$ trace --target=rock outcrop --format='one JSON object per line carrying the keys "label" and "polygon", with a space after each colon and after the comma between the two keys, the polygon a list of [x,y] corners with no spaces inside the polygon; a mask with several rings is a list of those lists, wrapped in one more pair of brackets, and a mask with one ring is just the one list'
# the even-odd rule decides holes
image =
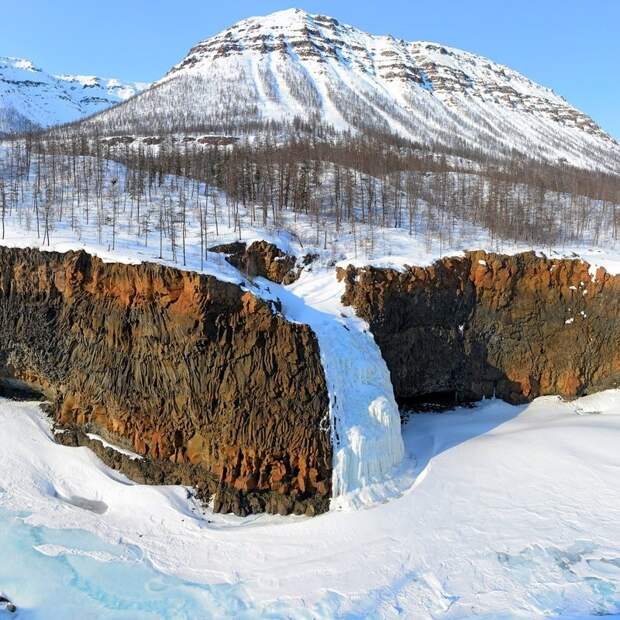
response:
{"label": "rock outcrop", "polygon": [[[262,240],[254,242],[248,246],[243,242],[235,242],[214,246],[208,251],[226,254],[226,260],[235,267],[250,278],[263,277],[277,283],[284,284],[290,284],[299,278],[303,266],[297,266],[297,258],[282,251],[274,244]],[[313,258],[311,254],[303,259],[303,265],[307,265]]]}
{"label": "rock outcrop", "polygon": [[5,610],[12,614],[17,612],[17,608],[15,604],[8,598],[4,595],[0,594],[0,610]]}
{"label": "rock outcrop", "polygon": [[390,370],[396,398],[404,407],[433,398],[452,403],[496,396],[511,402],[523,402],[542,395],[554,394],[573,397],[620,384],[620,277],[608,275],[602,267],[593,275],[587,263],[577,260],[553,260],[527,253],[510,256],[471,251],[461,258],[443,258],[429,267],[411,267],[402,272],[386,269],[350,267],[339,271],[339,277],[347,282],[343,302],[354,307],[359,315],[367,320]]}
{"label": "rock outcrop", "polygon": [[243,514],[260,511],[313,514],[327,510],[331,491],[331,450],[327,390],[315,335],[308,326],[287,322],[273,307],[236,285],[207,276],[154,264],[108,264],[83,252],[51,253],[29,250],[0,248],[0,376],[8,387],[24,386],[43,392],[52,403],[53,417],[67,431],[59,436],[63,442],[78,446],[88,443],[84,433],[92,432],[146,457],[140,464],[123,464],[143,482],[181,482],[195,486],[203,499],[214,495],[215,509]]}

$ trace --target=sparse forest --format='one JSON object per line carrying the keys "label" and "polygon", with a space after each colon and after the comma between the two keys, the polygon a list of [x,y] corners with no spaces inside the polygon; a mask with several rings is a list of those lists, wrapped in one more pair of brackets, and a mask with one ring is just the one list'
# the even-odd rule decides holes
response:
{"label": "sparse forest", "polygon": [[492,117],[485,108],[466,100],[455,106],[445,104],[438,97],[429,97],[414,89],[403,94],[405,107],[379,89],[355,87],[327,73],[319,81],[299,64],[284,56],[271,62],[257,62],[254,73],[242,62],[233,57],[222,59],[222,65],[214,64],[212,73],[179,74],[116,106],[75,123],[53,128],[48,134],[64,141],[76,135],[95,139],[99,136],[134,137],[205,135],[235,136],[252,143],[257,135],[274,143],[288,142],[292,136],[325,144],[360,135],[380,144],[402,144],[436,152],[475,154],[476,159],[497,158],[505,159],[523,158],[562,164],[563,153],[573,161],[582,160],[587,168],[595,166],[617,174],[620,168],[617,152],[607,141],[584,131],[565,132],[558,115],[572,115],[570,122],[587,122],[573,109],[550,111],[543,106],[543,112],[526,116],[527,128],[523,127],[523,118],[494,109]]}
{"label": "sparse forest", "polygon": [[251,230],[285,231],[302,244],[340,255],[345,243],[359,258],[390,252],[389,241],[377,249],[377,240],[393,230],[425,241],[428,247],[450,250],[482,234],[493,244],[506,242],[558,247],[614,243],[620,233],[620,179],[612,175],[584,171],[564,165],[550,165],[517,156],[507,160],[490,160],[473,151],[450,149],[423,149],[390,136],[326,136],[328,128],[321,128],[310,139],[303,131],[288,140],[244,139],[192,135],[141,139],[131,136],[112,138],[31,134],[5,141],[0,161],[0,204],[3,232],[7,221],[33,232],[47,246],[59,227],[81,240],[86,229],[96,234],[96,242],[115,250],[120,238],[158,250],[157,255],[185,265],[188,243],[200,254],[201,263],[208,258],[208,247],[220,241],[223,229],[239,238]]}

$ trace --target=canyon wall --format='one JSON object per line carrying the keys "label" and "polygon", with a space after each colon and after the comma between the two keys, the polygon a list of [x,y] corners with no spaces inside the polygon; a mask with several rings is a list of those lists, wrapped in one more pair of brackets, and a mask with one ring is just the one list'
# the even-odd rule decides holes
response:
{"label": "canyon wall", "polygon": [[315,335],[308,326],[287,322],[274,307],[236,286],[207,276],[154,264],[108,264],[83,252],[51,253],[30,250],[0,248],[0,376],[5,387],[25,386],[46,394],[57,422],[64,430],[59,439],[72,445],[88,443],[86,433],[93,433],[148,458],[127,465],[139,480],[162,482],[178,482],[193,485],[204,498],[213,497],[216,510],[244,513],[263,511],[314,514],[328,509],[331,490],[331,450],[327,390]]}
{"label": "canyon wall", "polygon": [[367,320],[390,371],[396,397],[402,406],[415,405],[426,400],[442,399],[448,404],[495,396],[517,404],[548,393],[573,397],[620,384],[620,276],[611,276],[601,268],[593,275],[587,264],[579,260],[552,260],[530,253],[508,256],[469,251],[463,257],[442,259],[428,267],[410,267],[402,271],[369,267],[340,269],[337,276],[347,282],[342,302],[354,307],[359,316]]}
{"label": "canyon wall", "polygon": [[[332,452],[329,422],[329,399],[316,336],[308,326],[286,321],[277,307],[232,284],[207,276],[154,264],[129,265],[104,262],[83,252],[54,253],[0,247],[0,384],[4,391],[33,389],[47,396],[63,444],[91,446],[105,461],[140,482],[185,484],[194,487],[201,499],[213,498],[214,509],[245,514],[262,511],[313,514],[328,510],[331,493]],[[368,267],[340,269],[337,275],[346,282],[343,301],[367,321],[390,371],[396,399],[404,407],[441,397],[449,404],[494,396],[519,403],[548,393],[571,397],[618,385],[620,381],[620,278],[599,269],[594,275],[581,260],[552,260],[529,253],[512,256],[471,252],[462,257],[441,259],[430,267],[411,267],[401,271]],[[219,248],[248,273],[285,281],[294,279],[303,267],[271,247],[257,245]],[[130,459],[88,437],[92,432],[143,457]]]}

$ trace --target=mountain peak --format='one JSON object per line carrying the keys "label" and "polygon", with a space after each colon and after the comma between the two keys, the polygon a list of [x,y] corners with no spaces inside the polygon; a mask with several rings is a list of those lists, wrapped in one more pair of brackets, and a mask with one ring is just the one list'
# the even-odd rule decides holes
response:
{"label": "mountain peak", "polygon": [[[200,42],[155,85],[122,109],[117,120],[125,132],[148,131],[162,121],[162,110],[167,116],[164,125],[168,131],[186,131],[188,127],[201,127],[210,132],[233,132],[242,126],[289,125],[299,120],[343,131],[391,134],[417,143],[440,144],[456,149],[464,145],[496,155],[518,152],[544,160],[565,160],[576,165],[611,160],[606,154],[611,147],[617,162],[618,146],[592,119],[567,103],[562,97],[511,69],[486,58],[438,43],[397,39],[389,35],[372,35],[326,15],[311,14],[299,9],[290,9],[243,20]],[[112,118],[114,110],[96,121]]]}
{"label": "mountain peak", "polygon": [[316,17],[321,17],[313,14],[299,8],[291,8],[273,12],[269,14],[261,16],[254,16],[247,18],[235,23],[230,28],[235,28],[243,26],[247,23],[252,24],[258,24],[263,27],[276,27],[278,26],[289,27],[302,24]]}
{"label": "mountain peak", "polygon": [[5,68],[9,67],[20,70],[26,71],[37,72],[42,71],[36,67],[30,60],[23,58],[14,57],[6,56],[0,56],[0,68]]}
{"label": "mountain peak", "polygon": [[310,13],[302,9],[293,7],[292,8],[275,11],[265,16],[251,17],[250,19],[282,21],[283,22],[288,22],[296,20],[305,19],[310,16]]}

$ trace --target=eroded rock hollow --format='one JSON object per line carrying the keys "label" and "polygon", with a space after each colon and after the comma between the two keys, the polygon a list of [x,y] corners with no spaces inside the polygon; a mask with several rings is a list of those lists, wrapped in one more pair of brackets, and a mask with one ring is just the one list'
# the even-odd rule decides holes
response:
{"label": "eroded rock hollow", "polygon": [[469,251],[464,257],[441,259],[429,267],[410,267],[401,272],[389,269],[348,267],[337,274],[347,282],[343,301],[367,321],[390,371],[396,398],[403,407],[436,398],[452,403],[495,396],[516,403],[551,394],[573,397],[620,384],[620,277],[608,275],[601,267],[594,275],[582,260],[552,260],[530,253],[508,256]]}
{"label": "eroded rock hollow", "polygon": [[316,337],[308,326],[290,323],[271,306],[235,284],[221,282],[216,278],[154,264],[108,264],[84,252],[52,253],[29,250],[0,248],[0,374],[6,387],[24,386],[43,392],[51,402],[54,418],[65,430],[60,440],[74,445],[90,444],[86,433],[93,433],[148,458],[132,461],[99,446],[97,451],[139,481],[181,483],[194,486],[204,498],[213,496],[216,510],[245,513],[261,511],[314,514],[328,509],[331,487],[331,454],[327,391]]}

